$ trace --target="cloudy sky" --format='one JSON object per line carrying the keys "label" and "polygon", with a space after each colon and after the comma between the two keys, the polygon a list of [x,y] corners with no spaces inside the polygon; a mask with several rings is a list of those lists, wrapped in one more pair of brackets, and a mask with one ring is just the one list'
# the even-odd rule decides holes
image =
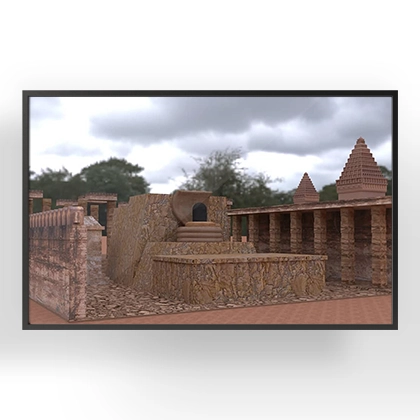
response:
{"label": "cloudy sky", "polygon": [[308,172],[317,190],[337,180],[358,137],[364,137],[378,164],[392,168],[392,99],[376,97],[154,97],[31,97],[30,102],[30,167],[36,174],[47,168],[57,170],[64,167],[74,174],[90,164],[113,157],[123,158],[144,168],[142,174],[151,185],[151,193],[170,193],[184,181],[182,169],[190,173],[199,166],[194,158],[205,157],[215,150],[230,148],[241,148],[243,154],[242,165],[251,173],[263,172],[275,180],[269,187],[285,191],[296,188],[304,172]]}

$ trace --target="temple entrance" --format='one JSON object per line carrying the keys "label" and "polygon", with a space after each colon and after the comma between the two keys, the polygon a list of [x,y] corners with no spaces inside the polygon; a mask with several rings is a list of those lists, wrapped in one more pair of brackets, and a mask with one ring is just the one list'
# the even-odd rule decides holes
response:
{"label": "temple entrance", "polygon": [[207,208],[205,204],[201,203],[197,203],[193,206],[192,213],[192,221],[202,222],[203,221],[207,221]]}

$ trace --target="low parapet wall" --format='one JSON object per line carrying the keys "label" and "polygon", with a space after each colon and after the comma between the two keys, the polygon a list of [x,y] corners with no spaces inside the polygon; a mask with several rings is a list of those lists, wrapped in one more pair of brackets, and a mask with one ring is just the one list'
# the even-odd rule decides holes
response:
{"label": "low parapet wall", "polygon": [[30,215],[29,222],[29,289],[30,298],[42,304],[67,320],[72,321],[84,318],[86,314],[87,251],[87,229],[84,223],[84,212],[82,207],[68,207],[60,209]]}
{"label": "low parapet wall", "polygon": [[153,259],[153,290],[157,295],[170,299],[182,300],[188,303],[197,304],[204,304],[212,302],[225,302],[245,298],[250,301],[257,301],[267,298],[285,297],[290,293],[300,296],[314,296],[319,294],[325,286],[325,263],[327,256],[320,255],[286,254],[265,253],[267,254],[177,255],[156,255]]}

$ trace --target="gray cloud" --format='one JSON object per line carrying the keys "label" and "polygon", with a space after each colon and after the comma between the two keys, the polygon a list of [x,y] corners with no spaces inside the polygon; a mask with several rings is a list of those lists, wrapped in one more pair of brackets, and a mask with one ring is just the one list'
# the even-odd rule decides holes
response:
{"label": "gray cloud", "polygon": [[148,145],[156,142],[171,141],[183,150],[201,156],[208,155],[211,151],[243,146],[244,152],[255,151],[264,151],[296,154],[300,155],[313,154],[343,146],[352,147],[359,136],[363,136],[371,147],[381,143],[391,136],[391,98],[355,97],[345,98],[323,97],[249,97],[245,98],[237,97],[214,98],[208,97],[153,98],[151,108],[128,112],[97,115],[91,118],[91,134],[124,143]]}
{"label": "gray cloud", "polygon": [[153,98],[153,107],[149,109],[133,111],[129,113],[115,113],[95,116],[91,120],[91,134],[120,141],[128,140],[132,142],[146,145],[153,142],[179,138],[185,136],[196,136],[209,132],[217,134],[236,134],[248,131],[253,124],[260,123],[271,125],[297,118],[307,121],[314,121],[329,118],[337,109],[332,98],[299,97],[295,98],[279,97],[223,97],[219,98],[211,97],[168,97],[166,98]]}
{"label": "gray cloud", "polygon": [[46,154],[54,154],[54,155],[70,157],[70,156],[79,157],[93,156],[91,157],[98,156],[98,152],[97,148],[85,147],[75,144],[62,143],[64,144],[58,144],[51,147],[45,149],[43,153]]}
{"label": "gray cloud", "polygon": [[61,101],[59,97],[30,97],[30,123],[37,123],[45,119],[60,119],[63,115],[61,108]]}

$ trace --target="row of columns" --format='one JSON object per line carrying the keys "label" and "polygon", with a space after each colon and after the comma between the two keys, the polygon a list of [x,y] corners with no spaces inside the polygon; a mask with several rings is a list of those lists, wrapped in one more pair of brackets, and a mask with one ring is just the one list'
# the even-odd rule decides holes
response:
{"label": "row of columns", "polygon": [[[371,211],[371,243],[372,265],[372,284],[381,285],[387,285],[387,251],[386,228],[386,206],[372,206]],[[355,282],[355,244],[354,221],[354,208],[341,208],[340,210],[341,278],[343,282],[351,283]],[[313,210],[314,218],[314,253],[318,255],[327,255],[327,215],[326,210]],[[302,212],[290,212],[290,253],[302,253]],[[280,252],[280,213],[269,213],[269,242],[270,252],[276,253]],[[248,219],[248,233],[250,242],[259,243],[259,214],[249,214]],[[232,216],[232,234],[234,242],[241,242],[241,216]]]}

